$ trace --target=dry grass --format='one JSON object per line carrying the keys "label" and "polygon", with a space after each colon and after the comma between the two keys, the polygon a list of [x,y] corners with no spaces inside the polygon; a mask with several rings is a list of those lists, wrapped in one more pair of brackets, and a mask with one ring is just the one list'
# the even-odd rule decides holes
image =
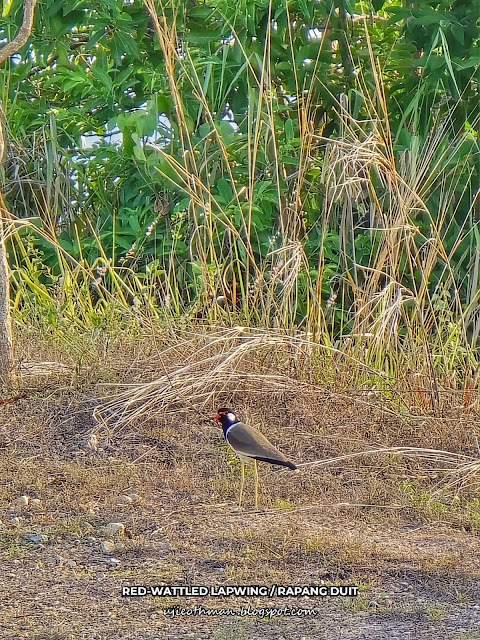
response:
{"label": "dry grass", "polygon": [[[475,409],[477,400],[472,389],[467,408],[456,390],[437,387],[441,394],[440,415],[437,407],[418,402],[430,393],[426,385],[415,389],[400,389],[398,383],[381,377],[346,354],[313,342],[302,334],[292,336],[277,330],[207,328],[202,326],[146,332],[144,336],[118,338],[82,336],[60,345],[24,343],[19,354],[20,388],[28,397],[5,407],[4,434],[8,433],[18,418],[19,408],[42,399],[41,407],[23,419],[30,438],[38,437],[42,446],[67,448],[69,436],[77,449],[94,435],[112,452],[129,446],[131,465],[161,460],[173,474],[182,464],[181,476],[190,465],[219,483],[215,475],[219,447],[224,447],[218,428],[211,419],[218,405],[231,405],[246,421],[252,421],[291,456],[302,469],[301,484],[317,486],[319,477],[331,477],[333,489],[337,475],[356,486],[359,476],[386,496],[385,483],[419,482],[418,490],[453,499],[461,487],[462,498],[475,496],[480,466],[477,435],[480,424]],[[353,495],[354,502],[375,503],[374,490]],[[286,475],[267,468],[265,473],[281,482]],[[303,485],[301,493],[310,503],[317,496],[306,494]],[[229,457],[229,466],[235,468],[235,456]],[[183,481],[193,482],[191,474]]]}
{"label": "dry grass", "polygon": [[[432,403],[430,413],[424,399],[435,392],[424,387],[402,390],[394,383],[340,351],[312,341],[302,334],[292,336],[277,330],[252,330],[241,326],[229,329],[217,328],[178,333],[175,344],[167,344],[154,357],[160,373],[151,380],[118,385],[114,398],[101,403],[94,413],[99,425],[114,433],[145,419],[167,419],[172,415],[197,415],[201,422],[209,418],[217,405],[245,406],[244,417],[254,421],[270,433],[282,422],[297,446],[295,453],[291,453],[305,471],[312,474],[314,468],[355,466],[369,464],[394,465],[394,460],[421,459],[425,472],[435,477],[444,472],[449,487],[476,485],[480,467],[477,435],[478,423],[473,409],[476,403],[471,393],[467,409],[457,403],[461,398],[456,390],[440,389],[436,381],[436,396],[442,395],[441,401]],[[375,420],[378,424],[366,424],[364,420],[353,429],[350,422],[347,433],[338,422],[335,404],[340,404],[344,415],[352,410]],[[466,427],[452,432],[452,415]],[[335,415],[334,431],[326,428],[331,412]],[[361,390],[357,384],[369,377],[370,388]],[[324,446],[320,457],[313,445],[321,440]],[[325,447],[325,441],[335,441],[335,450]],[[278,420],[279,408],[286,420]],[[249,407],[253,404],[255,413],[251,416]]]}
{"label": "dry grass", "polygon": [[[294,623],[283,619],[267,627],[264,637],[245,620],[230,628],[230,621],[166,621],[162,614],[166,599],[127,601],[118,597],[121,584],[246,584],[342,582],[363,585],[363,599],[350,603],[321,602],[322,612],[336,626],[352,620],[376,598],[381,610],[396,616],[406,609],[428,620],[443,606],[447,622],[458,608],[454,592],[470,601],[478,574],[477,536],[480,529],[480,505],[476,496],[475,413],[446,401],[441,416],[421,412],[391,386],[381,393],[355,387],[351,364],[297,337],[289,339],[278,332],[251,333],[245,330],[168,331],[106,346],[99,336],[97,343],[47,345],[18,341],[18,353],[27,361],[57,362],[64,365],[19,379],[29,396],[2,407],[1,504],[0,554],[10,588],[17,591],[25,617],[19,618],[13,602],[6,605],[1,637],[41,639],[35,628],[39,615],[52,634],[58,623],[61,638],[83,638],[78,616],[88,620],[102,640],[129,636],[133,630],[153,639],[153,627],[162,629],[160,637],[176,638],[182,624],[199,637],[239,631],[250,636],[272,638]],[[220,429],[209,419],[217,405],[231,403],[242,417],[256,422],[272,441],[301,464],[329,458],[329,465],[304,466],[298,475],[261,464],[260,480],[261,511],[237,509],[239,466],[224,444]],[[124,522],[128,535],[114,540],[118,566],[112,567],[100,547],[108,522]],[[406,575],[416,599],[410,607],[399,593],[382,602],[382,594],[394,592]],[[246,602],[203,599],[202,606],[240,606]],[[247,476],[246,505],[253,505],[253,476]],[[31,533],[48,536],[40,549],[27,540]],[[31,504],[20,506],[18,497],[28,495]],[[295,606],[315,606],[315,602],[297,601]],[[307,624],[305,633],[316,634]]]}

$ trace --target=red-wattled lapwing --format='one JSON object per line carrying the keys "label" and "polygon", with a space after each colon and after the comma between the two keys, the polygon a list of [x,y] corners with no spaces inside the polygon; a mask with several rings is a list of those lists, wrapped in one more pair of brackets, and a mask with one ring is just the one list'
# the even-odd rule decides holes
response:
{"label": "red-wattled lapwing", "polygon": [[241,463],[241,483],[239,497],[239,506],[241,506],[245,479],[245,472],[244,465],[253,459],[255,478],[255,508],[258,508],[258,476],[257,461],[283,466],[295,471],[297,470],[297,466],[291,462],[275,447],[270,442],[263,434],[253,427],[247,425],[239,420],[231,409],[225,408],[220,408],[214,417],[222,424],[224,436],[227,443],[238,456]]}

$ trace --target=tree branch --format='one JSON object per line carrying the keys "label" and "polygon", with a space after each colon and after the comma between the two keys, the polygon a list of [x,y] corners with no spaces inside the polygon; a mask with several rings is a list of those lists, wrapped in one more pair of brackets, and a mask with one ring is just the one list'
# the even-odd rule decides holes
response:
{"label": "tree branch", "polygon": [[25,0],[23,21],[16,37],[0,49],[0,64],[4,62],[7,58],[16,53],[26,44],[31,33],[33,25],[34,12],[37,0]]}

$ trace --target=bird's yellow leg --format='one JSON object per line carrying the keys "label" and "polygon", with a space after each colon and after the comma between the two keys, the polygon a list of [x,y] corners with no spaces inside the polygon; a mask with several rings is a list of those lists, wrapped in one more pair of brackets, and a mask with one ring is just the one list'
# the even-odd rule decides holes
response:
{"label": "bird's yellow leg", "polygon": [[245,482],[245,466],[242,460],[241,463],[241,479],[239,497],[239,507],[241,507],[243,495],[244,486]]}
{"label": "bird's yellow leg", "polygon": [[258,479],[259,481],[258,474],[258,465],[257,460],[254,460],[254,464],[255,484],[255,507],[257,510],[259,506],[258,495]]}

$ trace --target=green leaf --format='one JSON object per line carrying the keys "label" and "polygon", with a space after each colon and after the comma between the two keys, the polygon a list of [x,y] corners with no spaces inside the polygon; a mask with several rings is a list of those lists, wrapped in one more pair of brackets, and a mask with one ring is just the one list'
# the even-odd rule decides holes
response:
{"label": "green leaf", "polygon": [[299,166],[300,161],[298,157],[288,156],[282,155],[281,160],[282,163],[286,165],[297,166]]}
{"label": "green leaf", "polygon": [[139,223],[137,216],[133,215],[128,216],[129,223],[131,228],[135,234],[136,235],[141,235],[142,231],[142,229]]}
{"label": "green leaf", "polygon": [[124,237],[118,233],[117,233],[115,237],[115,240],[116,244],[127,251],[129,251],[131,248],[135,240],[135,238],[130,236]]}
{"label": "green leaf", "polygon": [[458,98],[460,95],[460,91],[457,84],[450,56],[448,44],[444,33],[442,29],[438,29],[442,40],[442,45],[444,50],[445,60],[454,86],[457,94],[456,97]]}
{"label": "green leaf", "polygon": [[221,121],[215,124],[218,132],[220,136],[227,145],[231,143],[235,138],[235,130],[229,122],[225,121]]}
{"label": "green leaf", "polygon": [[460,25],[455,24],[451,24],[450,30],[455,39],[462,45],[464,44],[465,36],[465,32],[464,28]]}
{"label": "green leaf", "polygon": [[285,123],[285,134],[287,142],[291,142],[294,138],[295,137],[294,132],[294,124],[292,119],[288,118]]}
{"label": "green leaf", "polygon": [[110,93],[113,87],[113,82],[108,73],[97,65],[92,65],[92,72],[96,79],[100,80],[100,81]]}
{"label": "green leaf", "polygon": [[2,18],[6,18],[9,14],[12,6],[12,1],[14,0],[3,0],[2,3]]}
{"label": "green leaf", "polygon": [[223,27],[212,30],[208,30],[201,26],[192,26],[184,37],[184,41],[188,43],[200,45],[207,44],[211,42],[218,42],[223,39],[228,35]]}
{"label": "green leaf", "polygon": [[[137,143],[133,148],[133,153],[136,158],[141,161],[144,162],[146,161],[146,158],[143,147],[140,143]],[[134,138],[135,134],[134,135],[133,133],[132,138]]]}
{"label": "green leaf", "polygon": [[452,63],[459,69],[465,69],[473,67],[480,65],[480,50],[475,52],[475,53],[465,60],[461,60],[457,58],[452,59]]}
{"label": "green leaf", "polygon": [[219,196],[219,200],[222,204],[226,205],[230,203],[234,198],[234,193],[232,188],[231,183],[222,177],[218,181],[216,186]]}

